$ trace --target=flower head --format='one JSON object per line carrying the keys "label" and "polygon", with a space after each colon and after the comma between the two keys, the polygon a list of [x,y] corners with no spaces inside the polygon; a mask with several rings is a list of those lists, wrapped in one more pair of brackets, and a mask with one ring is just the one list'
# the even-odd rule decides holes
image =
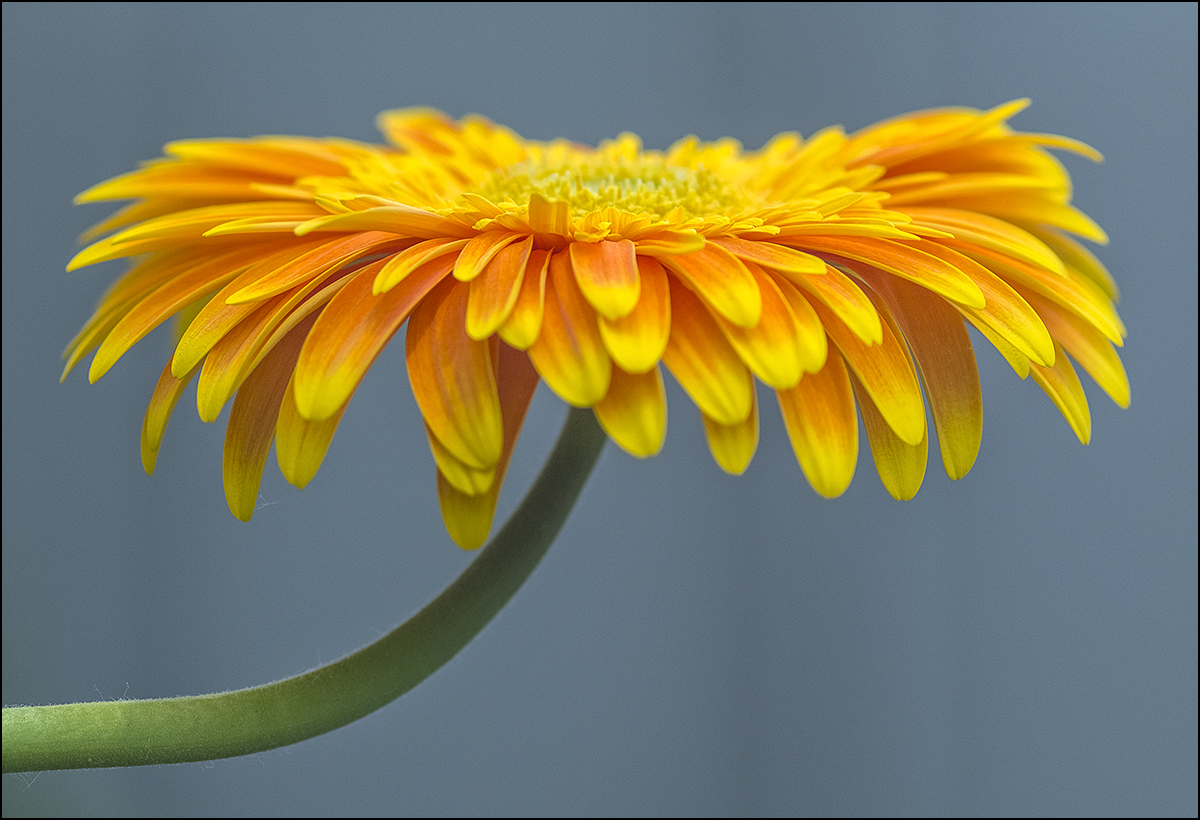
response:
{"label": "flower head", "polygon": [[1023,378],[1032,374],[1086,444],[1091,432],[1087,403],[1069,355],[1122,407],[1129,402],[1128,380],[1114,349],[1126,332],[1114,309],[1117,290],[1105,268],[1069,234],[1104,243],[1103,230],[1071,205],[1069,174],[1045,149],[1067,149],[1098,160],[1096,151],[1067,137],[1013,132],[1005,122],[1028,103],[1019,100],[992,110],[946,109],[909,114],[848,136],[835,127],[808,138],[785,132],[754,152],[729,139],[706,144],[690,136],[663,152],[646,150],[632,133],[592,148],[565,141],[532,142],[477,116],[456,121],[428,108],[386,112],[378,121],[391,147],[290,137],[175,142],[160,159],[86,191],[76,200],[137,199],[88,234],[110,234],[77,254],[69,269],[120,257],[135,259],[66,350],[66,372],[93,349],[93,382],[154,327],[175,315],[182,335],[151,397],[142,432],[142,463],[152,472],[167,421],[184,387],[196,376],[199,416],[211,422],[232,398],[224,455],[224,488],[233,514],[249,519],[272,440],[285,478],[301,488],[314,476],[357,386],[378,354],[405,322],[408,373],[437,468],[438,491],[446,526],[459,545],[475,548],[487,538],[500,485],[533,391],[541,380],[572,406],[591,407],[610,438],[635,457],[653,456],[663,445],[667,415],[661,365],[671,372],[701,412],[713,457],[729,473],[745,470],[759,441],[756,379],[774,390],[800,467],[818,494],[832,498],[846,490],[855,469],[860,411],[879,473],[894,497],[911,498],[922,482],[927,459],[927,402],[947,474],[960,479],[974,463],[983,431],[979,381],[967,325],[975,326]]}

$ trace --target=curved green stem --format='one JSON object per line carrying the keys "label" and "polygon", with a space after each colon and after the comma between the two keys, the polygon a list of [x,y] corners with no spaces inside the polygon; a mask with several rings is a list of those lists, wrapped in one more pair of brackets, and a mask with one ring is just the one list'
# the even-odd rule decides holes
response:
{"label": "curved green stem", "polygon": [[286,680],[232,692],[191,697],[5,708],[3,712],[3,772],[141,765],[208,760],[258,752],[301,741],[348,724],[395,700],[441,667],[481,631],[528,578],[557,535],[607,440],[590,410],[572,409],[548,462],[517,510],[482,552],[446,590],[414,616],[380,640],[334,663]]}

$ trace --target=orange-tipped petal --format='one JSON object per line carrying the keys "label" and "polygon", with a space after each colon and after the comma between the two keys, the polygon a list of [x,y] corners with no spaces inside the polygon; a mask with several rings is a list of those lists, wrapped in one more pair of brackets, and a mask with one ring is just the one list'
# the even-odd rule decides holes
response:
{"label": "orange-tipped petal", "polygon": [[545,309],[540,336],[529,348],[529,355],[539,374],[554,391],[568,403],[582,407],[592,406],[601,400],[607,392],[611,377],[612,363],[601,338],[595,311],[586,301],[575,282],[568,254],[561,252],[552,254],[545,290]]}
{"label": "orange-tipped petal", "polygon": [[614,362],[629,373],[645,373],[654,367],[662,357],[670,333],[671,307],[666,271],[659,262],[649,257],[638,257],[637,262],[641,283],[639,300],[628,315],[611,321],[600,315],[599,326],[602,339]]}
{"label": "orange-tipped petal", "polygon": [[414,311],[409,321],[405,350],[409,377],[417,403],[435,436],[458,459],[474,469],[488,470],[499,461],[503,442],[501,411],[490,342],[471,339],[467,334],[465,324],[469,286],[448,278],[438,285]]}
{"label": "orange-tipped petal", "polygon": [[858,419],[849,375],[841,355],[831,350],[823,369],[815,374],[805,374],[797,385],[790,389],[776,392],[782,415],[794,452],[809,483],[817,493],[827,498],[839,497],[851,483],[855,469],[858,452]]}
{"label": "orange-tipped petal", "polygon": [[660,371],[656,368],[640,374],[632,374],[614,366],[608,392],[604,398],[594,406],[596,418],[610,438],[631,455],[640,458],[656,455],[662,448],[665,438],[667,419],[666,396]]}
{"label": "orange-tipped petal", "polygon": [[454,265],[454,277],[460,281],[469,282],[479,275],[496,254],[505,247],[523,238],[518,234],[502,231],[493,230],[483,232],[470,239],[460,252]]}

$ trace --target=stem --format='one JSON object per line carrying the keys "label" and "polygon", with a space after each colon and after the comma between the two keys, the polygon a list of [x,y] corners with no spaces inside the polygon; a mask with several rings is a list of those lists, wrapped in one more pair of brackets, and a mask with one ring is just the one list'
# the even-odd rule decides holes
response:
{"label": "stem", "polygon": [[515,513],[480,554],[443,593],[407,621],[378,641],[334,663],[280,682],[226,693],[175,698],[3,708],[3,772],[142,765],[208,760],[263,751],[301,741],[349,724],[400,697],[445,664],[486,626],[532,573],[563,525],[607,439],[589,409],[572,408],[550,458]]}

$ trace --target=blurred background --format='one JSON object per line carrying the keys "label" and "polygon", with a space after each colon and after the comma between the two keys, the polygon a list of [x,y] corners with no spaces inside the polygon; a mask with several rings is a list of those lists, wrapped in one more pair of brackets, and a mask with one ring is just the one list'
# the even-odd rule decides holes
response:
{"label": "blurred background", "polygon": [[[443,532],[433,468],[396,339],[363,382],[318,476],[302,493],[284,482],[270,458],[255,519],[243,525],[228,513],[220,481],[224,423],[199,423],[190,390],[178,407],[152,479],[142,472],[137,445],[144,408],[170,348],[165,328],[143,341],[96,385],[87,385],[87,361],[59,386],[60,354],[123,263],[64,273],[80,232],[112,211],[107,205],[70,206],[75,193],[156,156],[170,139],[285,134],[377,140],[375,113],[411,104],[485,115],[529,138],[595,142],[629,129],[659,150],[683,135],[736,138],[755,149],[777,132],[842,124],[850,130],[911,110],[950,104],[985,108],[1026,95],[1035,101],[1014,127],[1074,136],[1103,151],[1104,165],[1066,155],[1079,206],[1109,231],[1112,245],[1097,251],[1121,284],[1133,405],[1122,412],[1085,377],[1095,428],[1086,448],[1032,380],[1022,383],[991,347],[977,343],[986,416],[983,450],[966,480],[949,482],[934,449],[922,492],[904,504],[886,495],[864,446],[856,481],[841,499],[823,501],[805,483],[770,395],[763,390],[762,441],[747,474],[733,479],[711,462],[697,411],[669,379],[670,430],[661,456],[640,462],[609,445],[559,540],[525,588],[470,647],[409,695],[347,728],[285,749],[212,763],[3,777],[3,815],[1195,815],[1197,810],[1197,12],[1195,4],[138,4],[3,4],[3,702],[8,705],[197,694],[263,683],[333,660],[379,637],[433,597],[471,561]],[[551,447],[566,410],[543,386],[530,413],[497,517],[512,511]]]}

